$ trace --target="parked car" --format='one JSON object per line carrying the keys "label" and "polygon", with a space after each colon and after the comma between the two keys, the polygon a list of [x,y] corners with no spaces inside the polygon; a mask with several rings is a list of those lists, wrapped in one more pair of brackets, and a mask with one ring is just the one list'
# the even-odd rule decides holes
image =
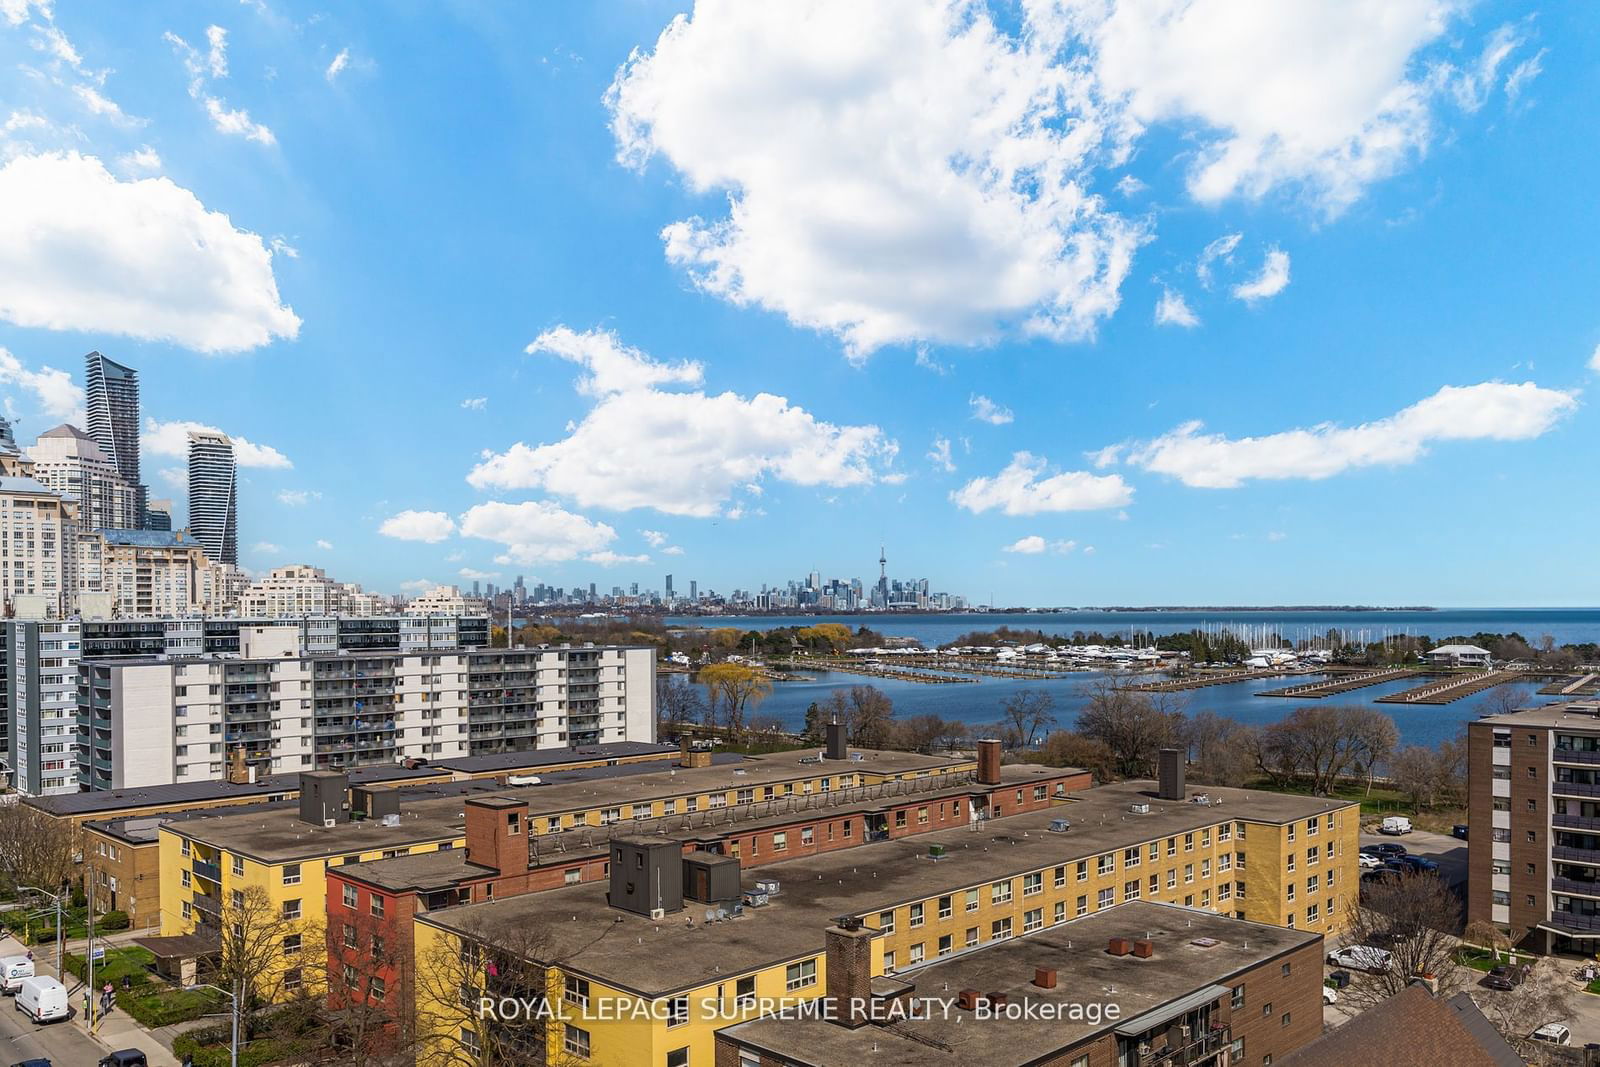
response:
{"label": "parked car", "polygon": [[1458,839],[1464,840],[1468,839],[1468,824],[1455,824],[1452,828],[1452,836]]}
{"label": "parked car", "polygon": [[12,1064],[11,1067],[52,1067],[52,1063],[49,1059],[41,1058],[32,1058]]}
{"label": "parked car", "polygon": [[1341,948],[1328,955],[1327,962],[1331,965],[1345,969],[1372,973],[1381,973],[1388,970],[1393,960],[1392,953],[1384,949],[1367,945],[1355,945]]}
{"label": "parked car", "polygon": [[14,1007],[28,1016],[36,1023],[67,1019],[71,1015],[66,988],[58,980],[47,976],[36,976],[23,979],[14,1000]]}
{"label": "parked car", "polygon": [[1397,843],[1386,842],[1366,847],[1374,849],[1377,855],[1385,859],[1401,857],[1408,854],[1408,850],[1403,846]]}
{"label": "parked car", "polygon": [[1523,983],[1528,969],[1526,965],[1520,965],[1502,964],[1495,967],[1490,971],[1483,981],[1484,985],[1490,988],[1510,991]]}
{"label": "parked car", "polygon": [[1412,833],[1412,824],[1408,817],[1402,816],[1390,816],[1384,818],[1379,828],[1379,832],[1386,835],[1402,835]]}
{"label": "parked car", "polygon": [[0,958],[0,991],[7,995],[15,995],[24,979],[35,976],[34,961],[26,955],[15,955]]}
{"label": "parked car", "polygon": [[1358,857],[1358,863],[1360,868],[1365,869],[1373,869],[1382,866],[1382,859],[1376,854],[1363,851]]}
{"label": "parked car", "polygon": [[1563,1024],[1553,1022],[1542,1025],[1529,1035],[1532,1040],[1564,1046],[1570,1045],[1571,1041],[1570,1029]]}
{"label": "parked car", "polygon": [[1322,988],[1322,995],[1324,1004],[1331,1004],[1336,1003],[1338,998],[1336,990],[1332,986],[1324,985]]}
{"label": "parked car", "polygon": [[148,1061],[144,1052],[137,1049],[125,1049],[123,1050],[115,1051],[104,1057],[98,1062],[97,1067],[148,1067]]}
{"label": "parked car", "polygon": [[1412,873],[1437,873],[1440,865],[1435,861],[1424,857],[1408,855],[1400,858],[1395,862]]}

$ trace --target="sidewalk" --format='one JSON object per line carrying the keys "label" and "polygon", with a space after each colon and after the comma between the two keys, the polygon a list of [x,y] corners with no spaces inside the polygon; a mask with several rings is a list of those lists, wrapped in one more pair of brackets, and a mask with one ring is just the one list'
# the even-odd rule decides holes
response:
{"label": "sidewalk", "polygon": [[[169,1047],[120,1008],[113,1008],[110,1013],[97,1017],[99,1022],[94,1030],[88,1030],[86,1017],[81,1009],[83,998],[83,983],[73,975],[63,977],[56,973],[54,962],[54,943],[47,946],[32,946],[36,973],[60,978],[69,991],[69,1002],[75,1009],[70,1025],[84,1032],[108,1051],[136,1048],[144,1052],[152,1067],[181,1067],[180,1062]],[[23,955],[30,950],[8,934],[0,938],[0,955]],[[67,942],[68,952],[72,951],[74,942]],[[76,942],[80,951],[87,942]]]}

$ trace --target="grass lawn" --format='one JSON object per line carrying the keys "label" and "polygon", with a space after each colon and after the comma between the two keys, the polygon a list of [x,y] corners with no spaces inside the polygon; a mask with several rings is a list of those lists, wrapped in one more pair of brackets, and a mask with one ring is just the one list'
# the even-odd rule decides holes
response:
{"label": "grass lawn", "polygon": [[[96,986],[109,982],[120,989],[124,976],[130,977],[136,985],[148,981],[156,958],[151,952],[139,946],[126,946],[107,949],[104,959],[94,965]],[[68,953],[66,957],[66,967],[69,972],[81,978],[86,976],[86,962],[84,956]]]}
{"label": "grass lawn", "polygon": [[1457,959],[1459,963],[1472,969],[1486,973],[1501,964],[1508,962],[1505,953],[1501,953],[1498,957],[1490,951],[1473,947],[1463,947],[1457,951]]}
{"label": "grass lawn", "polygon": [[[1459,808],[1441,808],[1429,811],[1419,812],[1408,798],[1399,790],[1376,783],[1369,792],[1365,784],[1347,781],[1339,784],[1334,790],[1332,796],[1337,799],[1360,803],[1362,816],[1378,816],[1392,814],[1405,814],[1410,816],[1415,828],[1449,835],[1455,823],[1466,823],[1466,811]],[[1286,786],[1274,786],[1265,778],[1248,782],[1250,788],[1305,795],[1312,794],[1309,785],[1299,782]]]}
{"label": "grass lawn", "polygon": [[1585,986],[1585,990],[1587,993],[1600,995],[1600,979],[1596,979]]}
{"label": "grass lawn", "polygon": [[128,991],[119,991],[117,1004],[146,1028],[153,1028],[196,1019],[227,1010],[227,1000],[220,992],[209,989],[182,990],[166,984],[151,983]]}

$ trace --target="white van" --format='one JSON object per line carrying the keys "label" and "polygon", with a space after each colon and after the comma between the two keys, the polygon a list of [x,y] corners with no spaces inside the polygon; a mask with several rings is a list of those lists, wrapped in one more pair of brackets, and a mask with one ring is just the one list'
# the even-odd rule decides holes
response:
{"label": "white van", "polygon": [[1412,824],[1408,817],[1402,816],[1388,816],[1383,819],[1379,832],[1388,835],[1402,835],[1412,833]]}
{"label": "white van", "polygon": [[67,989],[57,979],[47,976],[36,976],[22,979],[14,1003],[15,1008],[27,1015],[37,1023],[49,1022],[68,1018],[70,1013]]}
{"label": "white van", "polygon": [[0,991],[7,995],[14,995],[18,990],[23,979],[33,977],[35,973],[34,962],[28,956],[18,956],[0,957]]}

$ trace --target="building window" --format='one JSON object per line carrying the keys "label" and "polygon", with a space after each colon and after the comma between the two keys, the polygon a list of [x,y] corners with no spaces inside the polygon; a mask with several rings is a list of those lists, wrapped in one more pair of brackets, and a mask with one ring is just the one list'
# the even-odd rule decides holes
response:
{"label": "building window", "polygon": [[1080,917],[1086,915],[1088,911],[1087,895],[1079,895],[1076,901],[1075,912],[1075,916]]}
{"label": "building window", "polygon": [[372,915],[378,917],[383,917],[385,913],[385,905],[384,898],[376,893],[372,893],[370,900],[370,910]]}
{"label": "building window", "polygon": [[816,959],[812,958],[789,965],[786,969],[786,991],[792,991],[816,984]]}
{"label": "building window", "polygon": [[672,1050],[668,1052],[665,1063],[667,1067],[689,1067],[689,1049],[687,1046],[682,1048]]}
{"label": "building window", "polygon": [[1272,1013],[1272,1002],[1267,1002],[1263,1004],[1261,1015],[1264,1017],[1269,1017]]}
{"label": "building window", "polygon": [[1280,1018],[1280,1026],[1287,1027],[1290,1023],[1292,1016],[1292,1012],[1286,1010]]}
{"label": "building window", "polygon": [[1012,919],[1008,918],[994,920],[991,924],[991,940],[1000,940],[1009,939],[1012,935]]}
{"label": "building window", "polygon": [[1024,916],[1024,932],[1031,932],[1042,929],[1044,925],[1042,908],[1038,908],[1027,911]]}
{"label": "building window", "polygon": [[301,868],[299,863],[285,865],[282,870],[282,884],[286,886],[299,884],[301,880]]}
{"label": "building window", "polygon": [[1062,900],[1054,903],[1054,915],[1053,922],[1057,924],[1064,922],[1066,918],[1066,902]]}
{"label": "building window", "polygon": [[565,1027],[564,1048],[568,1054],[581,1058],[589,1058],[591,1051],[591,1040],[589,1032],[568,1023]]}
{"label": "building window", "polygon": [[755,979],[752,975],[737,980],[735,997],[736,1003],[741,1007],[747,1008],[754,1005],[756,997],[755,986]]}
{"label": "building window", "polygon": [[913,928],[922,927],[924,920],[924,907],[923,903],[920,902],[910,905],[909,912],[909,926]]}
{"label": "building window", "polygon": [[669,999],[668,1006],[666,1024],[668,1028],[682,1025],[688,1022],[689,1016],[689,999],[685,996],[679,996]]}
{"label": "building window", "polygon": [[236,855],[232,857],[231,868],[233,875],[241,877],[244,873],[244,862],[242,857]]}
{"label": "building window", "polygon": [[1103,888],[1099,890],[1097,900],[1097,910],[1108,908],[1114,905],[1115,890],[1111,888]]}
{"label": "building window", "polygon": [[965,903],[964,908],[966,912],[973,912],[979,909],[979,890],[975,888],[965,890]]}
{"label": "building window", "polygon": [[979,931],[977,927],[971,927],[966,929],[964,943],[966,947],[973,947],[979,944]]}
{"label": "building window", "polygon": [[1010,902],[1013,898],[1013,886],[1010,879],[991,883],[991,904],[998,904]]}
{"label": "building window", "polygon": [[943,896],[939,898],[938,907],[938,917],[942,920],[948,919],[952,917],[953,909],[953,898],[950,896]]}
{"label": "building window", "polygon": [[1042,893],[1043,887],[1043,872],[1033,872],[1023,875],[1023,895],[1028,896]]}
{"label": "building window", "polygon": [[589,1004],[590,984],[588,980],[577,976],[567,975],[564,982],[563,999],[586,1012]]}
{"label": "building window", "polygon": [[357,944],[357,935],[356,928],[349,924],[343,924],[343,943],[346,948],[355,948]]}
{"label": "building window", "polygon": [[282,906],[282,917],[286,920],[298,920],[301,916],[301,900],[298,898],[283,901]]}
{"label": "building window", "polygon": [[1233,1010],[1239,1010],[1244,1006],[1246,985],[1242,983],[1232,990],[1230,998],[1230,1005]]}
{"label": "building window", "polygon": [[300,934],[286,935],[282,940],[282,951],[284,956],[292,956],[296,955],[301,951],[302,943],[302,939]]}
{"label": "building window", "polygon": [[386,992],[386,983],[384,979],[380,977],[375,976],[369,979],[369,999],[376,1001],[381,1001],[385,998]]}
{"label": "building window", "polygon": [[895,929],[895,914],[892,910],[881,912],[879,916],[879,929],[885,934],[892,934]]}
{"label": "building window", "polygon": [[357,891],[354,886],[347,884],[343,887],[342,894],[342,900],[345,907],[353,909],[357,907]]}
{"label": "building window", "polygon": [[912,945],[909,952],[909,962],[913,965],[923,962],[925,953],[925,943],[919,942]]}
{"label": "building window", "polygon": [[1065,866],[1057,866],[1054,871],[1054,888],[1063,888],[1067,882]]}
{"label": "building window", "polygon": [[953,939],[951,935],[941,935],[938,941],[938,955],[942,957],[952,954],[953,949]]}

